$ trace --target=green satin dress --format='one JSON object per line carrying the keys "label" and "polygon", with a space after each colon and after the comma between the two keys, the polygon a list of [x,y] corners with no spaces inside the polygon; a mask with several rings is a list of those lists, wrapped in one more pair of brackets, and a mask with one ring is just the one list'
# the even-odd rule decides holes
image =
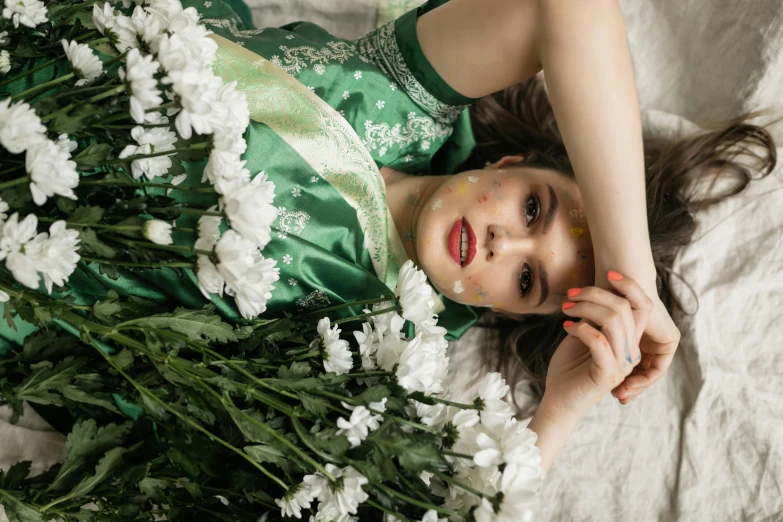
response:
{"label": "green satin dress", "polygon": [[[279,28],[253,29],[248,7],[239,0],[199,0],[182,4],[197,7],[219,46],[213,70],[226,81],[237,81],[237,88],[247,93],[252,121],[244,136],[248,145],[244,158],[252,175],[264,170],[275,185],[275,205],[281,210],[263,255],[276,260],[281,272],[264,318],[318,309],[352,301],[377,297],[393,290],[398,269],[407,259],[389,213],[379,167],[386,166],[414,174],[450,173],[465,160],[475,146],[466,107],[472,100],[457,93],[437,74],[422,52],[415,32],[417,17],[447,0],[431,1],[356,41],[339,39],[312,23],[300,22]],[[200,308],[207,302],[191,269],[122,269],[116,281],[100,273],[96,265],[81,263],[69,280],[68,291],[57,296],[71,295],[78,304],[93,304],[113,289],[123,296],[133,295],[176,306]],[[473,308],[441,298],[436,307],[441,325],[448,329],[450,339],[459,338],[479,317]],[[17,331],[0,325],[0,355],[36,328],[17,318]],[[242,321],[232,297],[212,295],[211,300],[221,315],[234,322]],[[174,190],[170,195],[187,202],[216,203],[215,196]],[[181,162],[189,175],[184,184],[199,185],[204,163]],[[183,215],[177,222],[178,227],[194,227],[196,217]],[[192,246],[194,237],[181,242]]]}

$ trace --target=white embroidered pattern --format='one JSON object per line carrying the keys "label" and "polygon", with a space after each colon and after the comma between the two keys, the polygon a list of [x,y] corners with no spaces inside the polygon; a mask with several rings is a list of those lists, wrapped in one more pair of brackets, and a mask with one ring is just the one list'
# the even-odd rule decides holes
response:
{"label": "white embroidered pattern", "polygon": [[379,109],[383,109],[385,106],[385,101],[380,100],[376,102],[376,107]]}
{"label": "white embroidered pattern", "polygon": [[201,22],[216,27],[226,29],[234,36],[240,38],[250,38],[254,35],[261,34],[266,29],[240,30],[237,27],[237,19],[202,19]]}
{"label": "white embroidered pattern", "polygon": [[289,254],[285,254],[282,259],[282,262],[287,265],[290,265],[293,259]]}
{"label": "white embroidered pattern", "polygon": [[283,54],[282,58],[276,55],[270,61],[290,74],[297,75],[303,70],[312,65],[317,74],[321,74],[315,68],[318,63],[324,68],[319,70],[325,71],[325,65],[332,61],[342,64],[347,60],[356,54],[356,50],[350,43],[339,41],[327,42],[326,46],[319,49],[311,46],[289,47],[282,44],[279,48]]}
{"label": "white embroidered pattern", "polygon": [[285,239],[289,233],[298,236],[303,232],[309,222],[310,216],[307,212],[301,211],[290,212],[283,208],[280,207],[276,227],[278,231],[278,235],[281,239]]}
{"label": "white embroidered pattern", "polygon": [[310,182],[313,183],[317,183],[319,180],[320,179],[316,176],[312,176],[310,179]]}
{"label": "white embroidered pattern", "polygon": [[296,306],[301,309],[311,309],[315,310],[327,307],[331,304],[329,298],[323,290],[315,290],[305,297],[296,301]]}
{"label": "white embroidered pattern", "polygon": [[375,123],[371,120],[365,121],[365,131],[363,142],[368,149],[372,151],[384,146],[388,148],[396,146],[407,147],[423,139],[421,146],[422,150],[429,150],[430,140],[445,140],[451,135],[452,127],[436,122],[432,118],[416,116],[415,112],[410,112],[404,128],[400,122],[391,126],[387,123]]}
{"label": "white embroidered pattern", "polygon": [[313,69],[316,74],[318,75],[322,75],[325,73],[326,69],[325,65],[320,63],[315,65],[314,65]]}
{"label": "white embroidered pattern", "polygon": [[300,197],[301,195],[301,190],[298,188],[293,188],[291,191],[292,196],[295,198]]}
{"label": "white embroidered pattern", "polygon": [[289,278],[288,280],[288,284],[292,287],[294,287],[298,285],[298,281],[297,280],[293,278]]}
{"label": "white embroidered pattern", "polygon": [[397,43],[393,21],[392,21],[366,35],[357,41],[360,56],[367,57],[372,61],[397,85],[402,87],[411,99],[423,108],[434,118],[448,125],[452,124],[466,106],[451,105],[440,101],[427,91],[409,70],[403,58]]}
{"label": "white embroidered pattern", "polygon": [[349,90],[348,92],[347,90],[343,92],[342,96],[344,100],[347,100],[350,96]]}

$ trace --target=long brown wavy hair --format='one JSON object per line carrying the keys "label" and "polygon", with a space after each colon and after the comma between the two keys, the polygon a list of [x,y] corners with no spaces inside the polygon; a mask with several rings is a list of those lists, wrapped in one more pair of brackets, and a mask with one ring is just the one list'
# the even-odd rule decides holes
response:
{"label": "long brown wavy hair", "polygon": [[[670,313],[682,306],[671,290],[672,266],[678,251],[690,243],[697,225],[694,213],[742,192],[752,180],[765,177],[774,170],[777,160],[775,141],[766,129],[781,118],[762,127],[746,122],[763,115],[767,111],[755,111],[705,128],[697,133],[675,141],[660,137],[644,138],[647,214],[652,251],[657,274],[657,292]],[[573,179],[574,173],[563,142],[542,80],[537,75],[522,83],[476,101],[470,108],[471,121],[477,144],[475,151],[459,170],[480,169],[504,156],[530,153],[519,166],[551,169]],[[488,329],[485,364],[488,369],[501,372],[512,386],[524,375],[531,381],[533,395],[540,398],[543,394],[547,369],[555,350],[567,334],[561,326],[566,317],[562,312],[551,315],[528,315],[521,320],[486,311],[480,324]],[[758,162],[757,166],[749,166],[737,158],[744,154]],[[720,180],[720,188],[716,190],[714,185]]]}

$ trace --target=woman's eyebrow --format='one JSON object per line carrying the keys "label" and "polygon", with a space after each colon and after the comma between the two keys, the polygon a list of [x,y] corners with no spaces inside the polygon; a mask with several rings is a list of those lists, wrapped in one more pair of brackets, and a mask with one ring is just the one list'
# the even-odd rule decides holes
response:
{"label": "woman's eyebrow", "polygon": [[548,284],[548,275],[542,262],[539,259],[538,266],[539,280],[541,289],[540,294],[540,298],[539,302],[537,306],[541,306],[546,300],[548,296],[549,291]]}
{"label": "woman's eyebrow", "polygon": [[546,234],[551,226],[554,220],[558,206],[558,199],[555,191],[552,186],[548,184],[549,198],[549,207],[545,219],[543,229],[543,234]]}

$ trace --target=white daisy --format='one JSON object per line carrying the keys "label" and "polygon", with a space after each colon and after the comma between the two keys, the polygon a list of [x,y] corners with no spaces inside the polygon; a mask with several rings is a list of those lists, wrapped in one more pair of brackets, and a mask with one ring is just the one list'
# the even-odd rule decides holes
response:
{"label": "white daisy", "polygon": [[99,58],[94,54],[89,46],[85,44],[80,44],[74,41],[69,42],[64,38],[61,43],[64,49],[65,53],[73,68],[74,75],[80,79],[76,82],[75,86],[87,85],[91,83],[99,76],[103,73],[102,64]]}
{"label": "white daisy", "polygon": [[43,275],[44,283],[48,293],[51,293],[53,285],[62,286],[73,272],[80,258],[78,253],[79,237],[78,231],[66,228],[66,222],[62,220],[52,223],[48,233],[40,233],[29,243],[24,246],[29,257],[33,262],[35,269]]}
{"label": "white daisy", "polygon": [[0,73],[5,74],[9,72],[11,68],[10,57],[10,53],[6,50],[2,50],[0,53]]}
{"label": "white daisy", "polygon": [[193,132],[201,135],[213,133],[214,128],[226,121],[229,116],[227,107],[223,104],[218,102],[219,91],[223,86],[223,81],[212,72],[200,65],[190,64],[179,70],[171,71],[161,80],[165,84],[170,84],[182,107],[176,118],[176,129],[184,139],[190,139]]}
{"label": "white daisy", "polygon": [[0,144],[13,154],[18,154],[25,151],[32,145],[46,141],[46,128],[30,105],[24,102],[11,103],[11,98],[0,101]]}
{"label": "white daisy", "polygon": [[[119,77],[130,85],[130,114],[139,125],[145,122],[144,114],[146,110],[158,107],[163,101],[160,91],[157,86],[157,80],[153,77],[159,71],[159,63],[153,59],[153,55],[142,55],[138,49],[131,49],[126,56],[126,67],[119,69]],[[191,137],[182,135],[186,140]]]}
{"label": "white daisy", "polygon": [[152,219],[144,221],[143,229],[142,231],[145,238],[154,243],[161,245],[169,245],[173,243],[172,236],[172,224],[160,220]]}
{"label": "white daisy", "polygon": [[350,466],[341,469],[332,464],[325,464],[326,471],[338,480],[334,483],[331,482],[319,472],[313,475],[306,475],[302,480],[311,487],[311,495],[320,501],[319,510],[335,510],[339,516],[345,516],[349,514],[356,514],[359,505],[369,498],[368,494],[363,491],[362,486],[368,483],[367,478]]}
{"label": "white daisy", "polygon": [[271,293],[274,288],[272,284],[279,279],[279,270],[276,266],[276,261],[264,258],[258,251],[257,247],[234,230],[227,230],[222,236],[215,246],[215,254],[218,260],[217,269],[219,274],[225,281],[225,292],[234,297],[239,311],[244,318],[250,319],[259,315],[266,310],[266,303],[271,297]]}
{"label": "white daisy", "polygon": [[47,10],[43,2],[39,0],[5,0],[5,7],[2,12],[2,16],[7,19],[12,21],[15,28],[18,28],[20,24],[28,27],[33,28],[40,24],[48,21],[47,14]]}
{"label": "white daisy", "polygon": [[425,326],[431,322],[433,317],[434,300],[431,287],[427,284],[426,277],[423,271],[417,269],[410,259],[400,268],[398,280],[394,293],[399,297],[400,304],[402,308],[402,317],[420,326]]}
{"label": "white daisy", "polygon": [[323,318],[318,322],[317,329],[320,339],[314,340],[311,346],[320,346],[323,351],[324,369],[328,372],[333,372],[337,374],[344,374],[349,372],[353,366],[349,345],[347,341],[340,339],[340,334],[341,330],[336,326],[330,329],[330,322],[329,318]]}
{"label": "white daisy", "polygon": [[14,213],[4,222],[0,236],[0,261],[5,260],[6,267],[17,281],[30,288],[37,289],[39,285],[39,277],[34,263],[25,247],[36,235],[38,221],[34,214],[28,214],[20,223],[18,213]]}
{"label": "white daisy", "polygon": [[[174,145],[178,138],[175,133],[167,128],[158,127],[148,128],[138,126],[131,129],[131,135],[138,145],[127,145],[120,153],[118,158],[122,159],[139,155],[148,155],[154,152],[158,153],[176,149]],[[160,176],[165,176],[172,165],[172,160],[169,154],[155,157],[138,159],[131,162],[131,172],[134,179],[139,179],[142,175],[150,179]]]}
{"label": "white daisy", "polygon": [[136,35],[137,42],[141,43],[144,51],[155,53],[159,51],[158,43],[163,34],[164,27],[162,27],[160,19],[140,6],[136,6],[130,18],[134,28]]}
{"label": "white daisy", "polygon": [[294,517],[301,520],[301,509],[309,509],[313,498],[310,493],[310,486],[304,483],[299,484],[291,487],[285,493],[283,497],[279,499],[275,499],[275,503],[281,508],[281,515],[284,517]]}
{"label": "white daisy", "polygon": [[268,180],[265,172],[261,171],[252,181],[240,180],[229,184],[219,182],[216,186],[220,187],[222,193],[223,211],[234,230],[250,241],[258,248],[263,249],[271,239],[271,225],[278,217],[278,209],[272,205],[275,196],[274,192],[275,186],[273,182]]}
{"label": "white daisy", "polygon": [[28,148],[25,159],[25,167],[31,178],[30,188],[34,202],[39,206],[44,204],[49,197],[59,195],[73,199],[77,199],[73,191],[79,184],[79,175],[76,169],[76,163],[72,160],[69,152],[60,148],[55,142],[47,139]]}

